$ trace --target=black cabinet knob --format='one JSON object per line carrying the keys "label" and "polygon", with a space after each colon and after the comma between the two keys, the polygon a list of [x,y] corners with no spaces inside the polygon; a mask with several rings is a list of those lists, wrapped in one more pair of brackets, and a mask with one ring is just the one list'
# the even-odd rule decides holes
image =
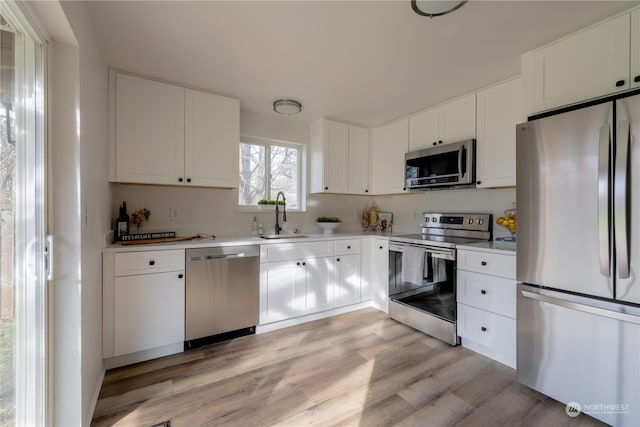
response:
{"label": "black cabinet knob", "polygon": [[150,267],[151,266],[155,265],[155,261],[154,260],[150,260],[149,263]]}
{"label": "black cabinet knob", "polygon": [[481,181],[477,181],[476,184],[479,185],[483,182]]}
{"label": "black cabinet knob", "polygon": [[338,259],[335,261],[340,262],[340,258],[336,258]]}
{"label": "black cabinet knob", "polygon": [[183,182],[183,178],[181,177],[179,178],[178,179],[179,182]]}
{"label": "black cabinet knob", "polygon": [[406,187],[403,187],[403,191],[406,191]]}
{"label": "black cabinet knob", "polygon": [[351,249],[351,246],[349,245],[348,244],[347,249]]}
{"label": "black cabinet knob", "polygon": [[481,330],[484,332],[488,331],[487,330],[487,328],[483,326],[482,328],[481,326]]}
{"label": "black cabinet knob", "polygon": [[307,264],[304,262],[302,262],[302,265],[304,266]]}
{"label": "black cabinet knob", "polygon": [[615,87],[620,87],[624,85],[625,84],[625,80],[618,80],[615,85],[617,86]]}
{"label": "black cabinet knob", "polygon": [[185,276],[183,274],[179,274],[178,277],[179,278],[181,279]]}
{"label": "black cabinet knob", "polygon": [[324,189],[327,190],[328,190],[328,186],[325,186]]}
{"label": "black cabinet knob", "polygon": [[487,262],[486,261],[482,261],[481,264],[482,266],[486,266],[487,264]]}
{"label": "black cabinet knob", "polygon": [[368,193],[368,189],[365,189],[365,193]]}
{"label": "black cabinet knob", "polygon": [[437,145],[437,142],[434,141],[433,144],[434,146]]}
{"label": "black cabinet knob", "polygon": [[439,139],[438,144],[442,144],[443,142],[444,141],[440,140]]}
{"label": "black cabinet knob", "polygon": [[297,262],[296,265],[299,266],[302,264],[299,262]]}
{"label": "black cabinet knob", "polygon": [[481,290],[481,294],[486,295],[487,291],[486,293],[486,290]]}
{"label": "black cabinet knob", "polygon": [[640,83],[640,75],[634,77],[634,82],[638,83],[639,81]]}
{"label": "black cabinet knob", "polygon": [[191,178],[187,178],[187,182],[191,183],[189,182],[191,182]]}
{"label": "black cabinet knob", "polygon": [[379,246],[379,249],[383,249],[383,246]]}

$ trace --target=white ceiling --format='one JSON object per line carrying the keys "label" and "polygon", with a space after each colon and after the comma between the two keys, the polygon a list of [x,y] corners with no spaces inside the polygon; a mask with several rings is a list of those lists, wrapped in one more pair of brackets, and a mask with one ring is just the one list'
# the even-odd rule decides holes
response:
{"label": "white ceiling", "polygon": [[633,6],[639,2],[604,1],[471,1],[450,15],[430,19],[413,13],[408,1],[88,1],[90,14],[110,67],[146,75],[238,97],[244,110],[273,115],[272,102],[282,96],[302,101],[303,111],[294,120],[312,121],[320,116],[367,126],[376,126],[518,74],[521,54]]}

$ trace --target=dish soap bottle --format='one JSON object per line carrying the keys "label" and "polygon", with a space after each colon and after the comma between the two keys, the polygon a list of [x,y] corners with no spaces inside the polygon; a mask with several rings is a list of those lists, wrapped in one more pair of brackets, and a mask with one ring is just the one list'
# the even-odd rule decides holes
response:
{"label": "dish soap bottle", "polygon": [[122,241],[124,236],[129,235],[129,216],[127,213],[126,205],[126,201],[123,201],[119,209],[119,215],[115,222],[115,230],[114,241]]}
{"label": "dish soap bottle", "polygon": [[257,218],[256,216],[253,217],[252,228],[252,236],[257,237],[259,234],[259,229],[258,225]]}

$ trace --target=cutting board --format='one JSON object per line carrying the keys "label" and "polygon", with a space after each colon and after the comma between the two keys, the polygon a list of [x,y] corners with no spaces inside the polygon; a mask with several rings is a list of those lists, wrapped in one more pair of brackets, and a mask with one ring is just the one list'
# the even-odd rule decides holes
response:
{"label": "cutting board", "polygon": [[192,236],[186,237],[182,236],[184,237],[163,238],[144,240],[138,240],[121,242],[117,242],[114,244],[123,245],[141,245],[148,244],[167,243],[191,240],[200,237],[196,236]]}

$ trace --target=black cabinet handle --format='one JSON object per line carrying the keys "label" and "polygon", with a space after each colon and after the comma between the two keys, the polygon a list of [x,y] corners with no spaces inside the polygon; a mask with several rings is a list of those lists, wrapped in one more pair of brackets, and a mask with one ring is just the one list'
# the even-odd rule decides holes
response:
{"label": "black cabinet handle", "polygon": [[488,331],[487,330],[487,328],[483,326],[482,328],[481,326],[481,330],[484,332]]}
{"label": "black cabinet handle", "polygon": [[365,193],[368,193],[368,189],[365,189]]}
{"label": "black cabinet handle", "polygon": [[640,75],[634,77],[634,82],[638,83],[639,81],[640,83]]}
{"label": "black cabinet handle", "polygon": [[302,264],[299,262],[297,262],[296,265],[299,266]]}
{"label": "black cabinet handle", "polygon": [[183,274],[179,274],[178,277],[178,278],[182,279],[184,277]]}
{"label": "black cabinet handle", "polygon": [[305,265],[307,264],[304,262],[302,262],[303,267]]}
{"label": "black cabinet handle", "polygon": [[340,262],[340,258],[337,258],[337,262]]}
{"label": "black cabinet handle", "polygon": [[434,146],[437,145],[437,142],[434,141],[433,144]]}
{"label": "black cabinet handle", "polygon": [[486,295],[487,291],[486,293],[486,290],[481,290],[481,294]]}
{"label": "black cabinet handle", "polygon": [[324,189],[327,190],[328,190],[328,186],[325,186]]}
{"label": "black cabinet handle", "polygon": [[476,184],[479,185],[483,182],[481,181],[477,181]]}
{"label": "black cabinet handle", "polygon": [[154,260],[150,260],[149,263],[150,266],[152,266],[156,263],[155,262]]}
{"label": "black cabinet handle", "polygon": [[191,178],[187,178],[187,182],[191,183],[189,182],[191,182]]}
{"label": "black cabinet handle", "polygon": [[487,264],[487,262],[486,261],[482,261],[481,264],[482,266],[486,266]]}
{"label": "black cabinet handle", "polygon": [[615,87],[620,87],[624,85],[625,84],[625,80],[618,80],[615,85],[617,86]]}
{"label": "black cabinet handle", "polygon": [[444,141],[440,140],[439,139],[438,144],[442,144],[443,142]]}
{"label": "black cabinet handle", "polygon": [[348,244],[347,249],[351,249],[351,246],[349,245]]}
{"label": "black cabinet handle", "polygon": [[179,182],[183,182],[183,178],[181,176],[178,180]]}
{"label": "black cabinet handle", "polygon": [[403,191],[406,191],[406,187],[403,187]]}

